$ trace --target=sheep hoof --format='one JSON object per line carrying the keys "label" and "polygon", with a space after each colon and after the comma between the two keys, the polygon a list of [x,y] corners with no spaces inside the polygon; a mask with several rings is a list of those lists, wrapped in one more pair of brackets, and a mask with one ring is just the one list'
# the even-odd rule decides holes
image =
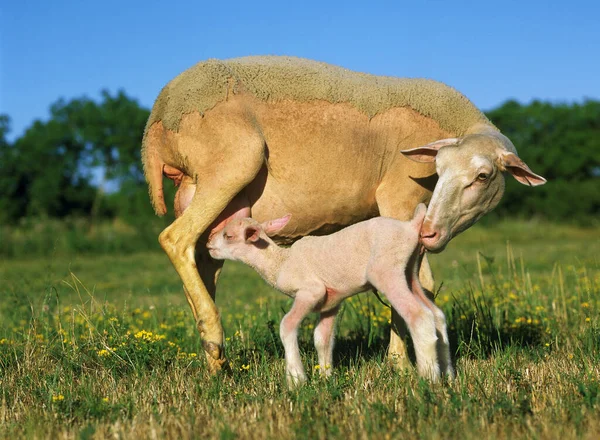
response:
{"label": "sheep hoof", "polygon": [[406,354],[388,353],[388,361],[394,369],[398,371],[410,369],[412,368],[411,362]]}
{"label": "sheep hoof", "polygon": [[223,359],[216,359],[212,358],[208,353],[207,355],[207,360],[209,371],[212,375],[216,374],[223,370],[227,370],[227,363],[226,359],[222,358]]}
{"label": "sheep hoof", "polygon": [[224,356],[224,352],[223,347],[218,344],[210,342],[204,341],[202,342],[205,352],[208,366],[210,374],[215,374],[227,367],[227,363]]}

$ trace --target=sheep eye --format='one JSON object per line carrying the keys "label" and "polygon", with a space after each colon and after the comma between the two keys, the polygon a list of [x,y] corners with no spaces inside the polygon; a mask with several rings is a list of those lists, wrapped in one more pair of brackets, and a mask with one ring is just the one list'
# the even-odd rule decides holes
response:
{"label": "sheep eye", "polygon": [[477,177],[478,180],[484,182],[482,181],[486,181],[488,178],[489,177],[487,173],[480,173]]}

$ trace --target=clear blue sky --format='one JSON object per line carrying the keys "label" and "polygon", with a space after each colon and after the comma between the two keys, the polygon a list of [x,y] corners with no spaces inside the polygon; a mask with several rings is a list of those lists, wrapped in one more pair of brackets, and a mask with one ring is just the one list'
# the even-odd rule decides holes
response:
{"label": "clear blue sky", "polygon": [[534,99],[571,102],[600,97],[600,2],[596,0],[554,1],[505,0],[469,2],[442,1],[332,2],[323,1],[277,2],[243,1],[172,1],[132,0],[74,1],[21,0],[1,2],[0,10],[0,113],[7,113],[12,119],[12,138],[20,135],[36,118],[47,119],[49,105],[61,97],[68,99],[85,95],[96,99],[104,87],[113,93],[121,88],[148,108],[164,84],[183,70],[206,58],[226,58],[257,54],[291,55],[315,59],[374,74],[434,78],[457,88],[485,111],[512,97],[524,103]]}

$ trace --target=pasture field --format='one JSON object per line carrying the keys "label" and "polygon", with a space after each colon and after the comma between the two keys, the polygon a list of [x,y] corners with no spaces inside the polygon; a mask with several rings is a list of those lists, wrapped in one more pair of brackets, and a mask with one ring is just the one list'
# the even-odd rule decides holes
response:
{"label": "pasture field", "polygon": [[225,326],[229,370],[212,377],[206,372],[201,345],[178,278],[166,257],[158,251],[126,254],[53,254],[49,256],[0,260],[0,438],[162,438],[275,439],[518,438],[600,438],[600,228],[578,228],[533,222],[505,222],[485,227],[477,225],[454,240],[443,253],[430,257],[439,286],[436,302],[446,311],[457,373],[456,381],[433,384],[418,378],[414,370],[395,371],[386,360],[390,311],[371,294],[362,294],[345,303],[339,322],[332,378],[321,379],[311,338],[315,318],[305,320],[301,333],[302,358],[310,378],[306,386],[290,391],[285,386],[283,351],[277,325],[292,301],[268,287],[250,268],[237,264],[226,264],[216,298]]}

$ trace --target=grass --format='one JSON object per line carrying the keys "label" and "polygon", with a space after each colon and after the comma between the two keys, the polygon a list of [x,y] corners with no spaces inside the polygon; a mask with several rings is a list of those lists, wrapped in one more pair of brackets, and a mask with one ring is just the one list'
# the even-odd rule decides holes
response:
{"label": "grass", "polygon": [[506,222],[487,227],[476,226],[454,240],[445,252],[430,257],[440,288],[436,299],[447,315],[458,375],[453,383],[431,384],[417,377],[413,370],[396,372],[385,362],[390,312],[370,295],[362,294],[346,302],[338,327],[334,372],[330,380],[319,377],[311,336],[315,319],[306,319],[300,337],[304,363],[310,377],[307,386],[289,392],[285,385],[283,351],[278,336],[278,324],[291,301],[271,289],[244,265],[226,264],[216,299],[225,325],[231,370],[211,378],[206,372],[201,346],[176,274],[165,256],[157,252],[71,256],[57,252],[46,257],[0,260],[0,438],[92,438],[117,437],[220,438],[599,438],[600,432],[600,231],[531,222]]}

